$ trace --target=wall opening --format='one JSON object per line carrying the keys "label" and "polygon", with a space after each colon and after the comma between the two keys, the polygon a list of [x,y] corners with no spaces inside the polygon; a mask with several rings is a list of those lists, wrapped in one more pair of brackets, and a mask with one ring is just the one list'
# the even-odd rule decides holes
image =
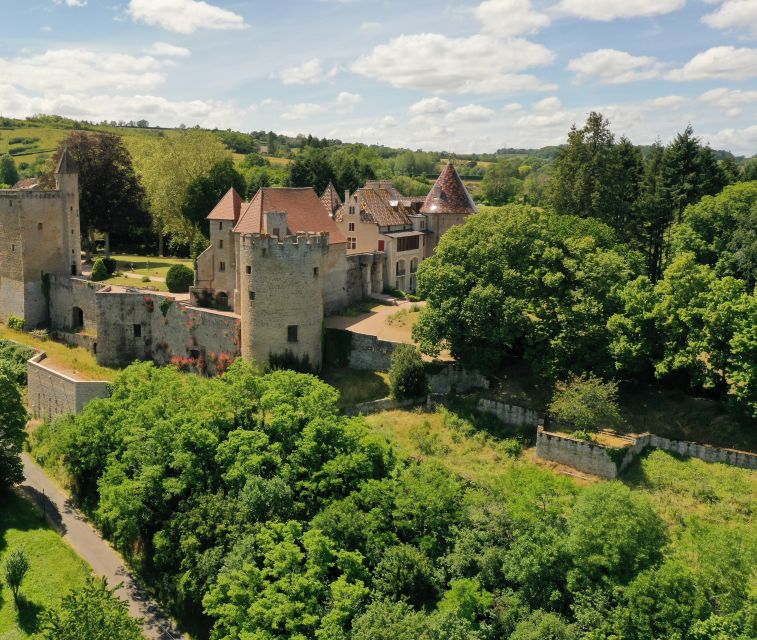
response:
{"label": "wall opening", "polygon": [[84,314],[83,309],[75,305],[72,309],[72,329],[79,329],[83,328],[84,324]]}
{"label": "wall opening", "polygon": [[287,338],[288,342],[293,343],[298,342],[298,325],[289,325],[287,328]]}

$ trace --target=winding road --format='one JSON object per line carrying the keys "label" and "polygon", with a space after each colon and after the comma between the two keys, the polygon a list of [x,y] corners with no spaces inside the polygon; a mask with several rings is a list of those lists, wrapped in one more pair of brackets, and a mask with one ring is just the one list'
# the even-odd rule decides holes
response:
{"label": "winding road", "polygon": [[128,602],[130,614],[136,618],[142,618],[144,634],[150,640],[178,640],[184,637],[168,617],[148,595],[128,568],[119,553],[112,548],[86,520],[79,510],[75,507],[70,497],[63,492],[25,452],[22,456],[26,481],[20,487],[21,491],[41,508],[54,524],[62,536],[91,567],[96,575],[105,577],[112,588],[122,585],[115,593]]}

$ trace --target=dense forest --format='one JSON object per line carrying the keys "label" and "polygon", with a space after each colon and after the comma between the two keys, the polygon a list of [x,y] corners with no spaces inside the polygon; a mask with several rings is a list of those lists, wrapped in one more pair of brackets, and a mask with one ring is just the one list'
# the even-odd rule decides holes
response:
{"label": "dense forest", "polygon": [[[490,487],[464,482],[438,463],[399,456],[391,443],[371,432],[363,418],[344,418],[337,409],[337,392],[313,376],[284,371],[261,374],[239,360],[221,378],[205,379],[144,363],[132,365],[119,376],[109,399],[92,401],[80,416],[60,419],[37,430],[32,450],[48,467],[62,464],[94,522],[139,571],[160,597],[198,636],[222,640],[287,638],[333,640],[495,640],[648,639],[748,640],[757,634],[757,605],[753,590],[757,543],[747,504],[721,507],[716,518],[682,513],[667,522],[646,494],[615,481],[579,487],[570,480],[524,462],[501,463],[502,472]],[[728,500],[744,500],[751,492],[739,470],[728,471]],[[708,483],[712,497],[726,495]]]}

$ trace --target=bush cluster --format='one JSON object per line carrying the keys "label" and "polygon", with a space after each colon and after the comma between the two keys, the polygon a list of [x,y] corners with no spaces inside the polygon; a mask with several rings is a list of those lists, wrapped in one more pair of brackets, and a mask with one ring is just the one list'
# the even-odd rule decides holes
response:
{"label": "bush cluster", "polygon": [[166,284],[170,292],[175,293],[184,293],[188,292],[190,287],[194,284],[194,274],[193,270],[181,264],[174,264],[168,271],[166,277]]}

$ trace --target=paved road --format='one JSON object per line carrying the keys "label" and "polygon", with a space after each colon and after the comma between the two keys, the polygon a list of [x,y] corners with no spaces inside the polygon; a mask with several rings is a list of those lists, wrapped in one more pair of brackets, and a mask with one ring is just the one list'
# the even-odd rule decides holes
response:
{"label": "paved road", "polygon": [[22,455],[26,481],[20,486],[21,490],[41,507],[56,525],[63,537],[92,568],[95,574],[105,577],[112,588],[121,583],[122,587],[116,593],[129,603],[129,612],[135,617],[144,619],[144,634],[151,640],[169,640],[183,638],[175,626],[152,600],[147,595],[127,568],[122,558],[96,531],[73,505],[70,497],[61,490],[27,454]]}

